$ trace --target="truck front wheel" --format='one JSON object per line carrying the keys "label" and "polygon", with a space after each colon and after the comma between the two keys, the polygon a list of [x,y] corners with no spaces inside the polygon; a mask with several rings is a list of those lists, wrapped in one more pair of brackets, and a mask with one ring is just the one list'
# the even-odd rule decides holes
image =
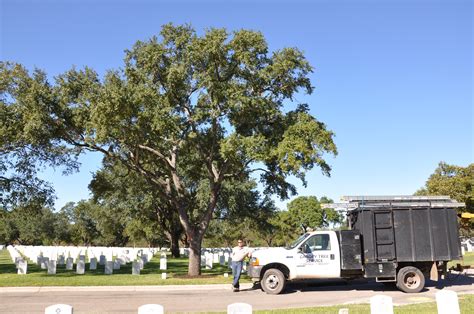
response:
{"label": "truck front wheel", "polygon": [[263,290],[268,294],[277,294],[281,293],[284,289],[286,284],[286,279],[283,273],[279,270],[275,268],[271,268],[271,269],[266,270],[260,283]]}
{"label": "truck front wheel", "polygon": [[411,266],[407,266],[400,269],[397,275],[397,288],[404,292],[409,293],[418,293],[424,288],[425,284],[425,278],[422,272],[418,268]]}

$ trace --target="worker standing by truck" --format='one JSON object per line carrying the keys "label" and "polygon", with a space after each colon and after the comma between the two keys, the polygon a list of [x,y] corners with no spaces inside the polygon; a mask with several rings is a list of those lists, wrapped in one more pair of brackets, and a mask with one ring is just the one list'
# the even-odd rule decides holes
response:
{"label": "worker standing by truck", "polygon": [[246,256],[251,257],[251,251],[248,247],[244,247],[244,243],[242,239],[238,239],[238,245],[233,248],[231,258],[232,256],[232,262],[233,282],[232,286],[234,292],[238,292],[240,287],[239,282],[243,266],[243,262]]}

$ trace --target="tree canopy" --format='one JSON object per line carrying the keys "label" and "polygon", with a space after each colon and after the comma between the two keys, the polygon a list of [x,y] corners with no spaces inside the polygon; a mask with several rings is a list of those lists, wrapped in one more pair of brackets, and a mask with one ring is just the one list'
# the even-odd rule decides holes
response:
{"label": "tree canopy", "polygon": [[[466,204],[466,208],[460,210],[474,213],[474,197],[473,193],[474,173],[474,162],[465,167],[452,165],[442,161],[428,179],[423,187],[416,192],[415,195],[447,195],[459,202],[462,202]],[[461,231],[465,234],[473,234],[474,222],[465,221],[461,221],[462,227]]]}
{"label": "tree canopy", "polygon": [[51,95],[44,71],[36,70],[30,75],[23,67],[5,62],[0,62],[0,205],[5,210],[11,210],[18,206],[25,206],[29,204],[34,207],[54,204],[54,191],[49,183],[37,177],[37,172],[47,167],[63,166],[66,174],[78,168],[73,149],[67,149],[64,144],[57,137],[57,127],[53,124],[49,124],[50,119],[48,111],[38,111],[37,104],[46,105],[50,100]]}
{"label": "tree canopy", "polygon": [[35,70],[32,75],[21,65],[2,62],[1,71],[2,105],[8,113],[13,110],[24,113],[20,118],[21,124],[39,134],[48,149],[60,152],[59,156],[72,156],[79,151],[97,151],[104,154],[106,162],[119,164],[138,174],[145,180],[154,186],[161,199],[177,212],[190,245],[189,275],[200,274],[200,252],[202,240],[217,206],[225,182],[240,181],[257,171],[265,194],[275,194],[284,199],[296,193],[296,187],[287,181],[288,176],[296,176],[306,185],[305,175],[308,170],[318,166],[326,176],[331,169],[325,158],[326,154],[337,154],[332,131],[310,114],[308,105],[296,102],[297,93],[312,93],[313,89],[309,77],[313,69],[298,48],[283,48],[271,53],[261,32],[242,30],[229,33],[224,29],[210,29],[200,36],[190,25],[167,25],[162,28],[160,36],[146,41],[139,41],[125,54],[124,68],[108,71],[102,79],[92,68],[72,69],[56,77],[54,83],[50,83],[43,72]]}

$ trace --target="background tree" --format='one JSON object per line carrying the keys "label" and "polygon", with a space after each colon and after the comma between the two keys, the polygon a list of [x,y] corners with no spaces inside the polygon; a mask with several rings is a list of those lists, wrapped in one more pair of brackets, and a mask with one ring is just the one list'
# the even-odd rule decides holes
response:
{"label": "background tree", "polygon": [[[320,228],[327,227],[331,224],[337,224],[342,222],[342,217],[338,212],[330,208],[322,208],[321,206],[322,202],[315,196],[299,196],[287,204],[287,211],[280,212],[280,215],[278,223],[283,236],[280,240],[286,245],[287,245],[299,235],[306,231],[302,228],[310,228],[314,230]],[[326,197],[322,197],[321,200],[327,203],[332,201]]]}
{"label": "background tree", "polygon": [[[171,208],[167,199],[163,199],[161,194],[157,192],[156,187],[141,176],[118,164],[105,164],[103,168],[95,174],[89,186],[90,189],[93,193],[93,198],[104,210],[104,216],[121,217],[120,222],[126,228],[124,229],[119,226],[115,230],[122,229],[121,233],[131,236],[131,240],[135,243],[145,239],[150,246],[157,244],[160,246],[169,245],[172,256],[179,257],[179,242],[183,234],[183,229],[179,220],[178,213],[172,208]],[[166,236],[167,241],[161,239]]]}
{"label": "background tree", "polygon": [[[77,70],[73,69],[57,77],[54,86],[42,78],[32,92],[32,87],[18,88],[33,79],[27,75],[17,75],[13,68],[25,74],[22,66],[3,66],[1,75],[19,83],[11,86],[7,97],[16,106],[29,113],[21,122],[27,125],[44,124],[52,128],[56,137],[47,143],[67,145],[83,150],[90,150],[102,152],[108,162],[118,163],[143,176],[178,214],[190,246],[189,275],[200,275],[200,257],[202,240],[216,208],[224,182],[231,181],[255,171],[260,171],[260,180],[266,194],[275,194],[284,199],[296,193],[296,188],[286,180],[288,176],[296,176],[306,185],[305,173],[315,166],[320,167],[325,175],[329,175],[330,167],[324,159],[324,153],[337,154],[332,132],[310,115],[308,105],[294,103],[294,96],[299,92],[311,93],[313,89],[308,75],[313,69],[297,48],[286,48],[270,53],[263,35],[257,32],[242,30],[229,34],[223,29],[210,29],[200,36],[189,26],[164,25],[160,40],[155,37],[145,42],[139,41],[126,53],[124,70],[109,71],[102,80],[92,69]],[[207,192],[205,203],[197,194]],[[34,93],[38,96],[33,99],[23,97]],[[287,110],[292,105],[297,109]]]}
{"label": "background tree", "polygon": [[225,183],[215,213],[205,237],[204,244],[209,247],[234,247],[236,239],[241,238],[247,240],[247,245],[258,246],[266,245],[264,239],[268,220],[275,215],[276,207],[269,197],[262,197],[257,190],[257,185],[255,181],[250,179],[242,182]]}
{"label": "background tree", "polygon": [[[462,202],[466,204],[466,208],[459,209],[459,211],[465,211],[474,213],[474,201],[473,188],[472,188],[474,181],[474,164],[470,164],[465,167],[448,164],[444,162],[440,162],[432,175],[427,179],[425,186],[418,190],[414,195],[446,195],[459,202]],[[461,220],[462,229],[461,230],[463,234],[472,235],[474,227],[474,222],[467,220]]]}
{"label": "background tree", "polygon": [[76,204],[72,202],[67,203],[61,210],[68,215],[71,226],[71,234],[72,242],[77,245],[84,245],[88,246],[97,244],[100,233],[97,229],[97,222],[95,218],[97,207],[93,202],[82,200]]}
{"label": "background tree", "polygon": [[3,212],[0,216],[0,243],[12,244],[35,245],[56,245],[67,241],[69,234],[69,224],[64,225],[60,222],[61,216],[55,213],[50,209],[46,207],[32,207],[30,203],[28,206],[17,206],[14,211],[9,211]]}

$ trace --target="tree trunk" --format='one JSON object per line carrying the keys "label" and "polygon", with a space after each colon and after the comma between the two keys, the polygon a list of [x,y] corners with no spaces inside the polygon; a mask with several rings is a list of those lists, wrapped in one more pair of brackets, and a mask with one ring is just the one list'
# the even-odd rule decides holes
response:
{"label": "tree trunk", "polygon": [[171,255],[176,258],[180,258],[179,241],[181,233],[180,231],[172,230],[170,240],[171,248],[170,246]]}
{"label": "tree trunk", "polygon": [[190,247],[189,246],[190,252],[189,256],[188,275],[191,276],[196,276],[201,275],[201,254],[202,236],[190,236],[188,235]]}

